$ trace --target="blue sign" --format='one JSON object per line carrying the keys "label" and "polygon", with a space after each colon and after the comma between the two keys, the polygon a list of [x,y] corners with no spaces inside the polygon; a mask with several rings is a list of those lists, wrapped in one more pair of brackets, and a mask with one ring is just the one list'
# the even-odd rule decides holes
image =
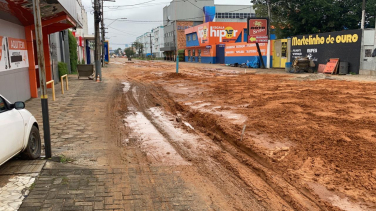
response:
{"label": "blue sign", "polygon": [[205,23],[209,22],[213,22],[215,19],[216,10],[215,6],[205,6],[203,7],[204,15],[204,21]]}
{"label": "blue sign", "polygon": [[104,43],[104,61],[107,65],[109,62],[109,43],[110,42],[106,41]]}

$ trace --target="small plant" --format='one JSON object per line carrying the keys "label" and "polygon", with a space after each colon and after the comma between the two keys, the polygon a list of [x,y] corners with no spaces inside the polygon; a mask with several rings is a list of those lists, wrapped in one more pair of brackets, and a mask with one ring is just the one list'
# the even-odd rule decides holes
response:
{"label": "small plant", "polygon": [[353,72],[351,72],[348,74],[355,75],[357,74]]}
{"label": "small plant", "polygon": [[63,75],[67,74],[68,73],[67,64],[63,62],[59,62],[58,64],[59,78]]}
{"label": "small plant", "polygon": [[83,58],[81,61],[82,66],[83,65],[85,64],[85,60]]}
{"label": "small plant", "polygon": [[73,162],[73,159],[71,159],[63,155],[61,155],[60,158],[60,163],[64,163]]}
{"label": "small plant", "polygon": [[35,181],[33,184],[30,184],[32,185],[28,188],[30,191],[34,189],[35,187]]}
{"label": "small plant", "polygon": [[69,179],[67,177],[63,177],[62,180],[62,184],[66,185],[69,184]]}

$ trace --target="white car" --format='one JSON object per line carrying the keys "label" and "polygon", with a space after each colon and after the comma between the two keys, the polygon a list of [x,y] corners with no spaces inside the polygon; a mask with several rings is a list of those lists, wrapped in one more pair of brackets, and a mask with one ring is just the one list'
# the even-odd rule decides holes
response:
{"label": "white car", "polygon": [[39,127],[35,118],[30,112],[25,109],[25,102],[16,102],[12,104],[0,95],[0,161],[0,165],[4,164],[7,161],[21,152],[22,157],[29,159],[36,159],[40,157],[41,151],[41,140],[39,132]]}

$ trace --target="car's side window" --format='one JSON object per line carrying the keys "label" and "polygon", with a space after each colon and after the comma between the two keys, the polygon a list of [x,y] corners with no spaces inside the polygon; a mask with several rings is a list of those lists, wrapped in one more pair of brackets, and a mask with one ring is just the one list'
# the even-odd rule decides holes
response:
{"label": "car's side window", "polygon": [[5,100],[0,97],[0,113],[4,112],[8,110],[7,105],[5,101]]}

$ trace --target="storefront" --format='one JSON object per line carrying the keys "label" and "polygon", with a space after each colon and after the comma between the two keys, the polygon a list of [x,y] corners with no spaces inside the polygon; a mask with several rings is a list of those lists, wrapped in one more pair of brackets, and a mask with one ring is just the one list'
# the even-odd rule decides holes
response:
{"label": "storefront", "polygon": [[348,72],[350,73],[358,74],[359,73],[361,58],[361,48],[362,30],[358,29],[359,30],[348,30],[333,32],[316,34],[304,35],[295,36],[291,38],[291,54],[292,62],[295,58],[302,57],[308,57],[313,60],[317,68],[321,64],[326,64],[330,58],[339,58],[341,62],[348,62]]}
{"label": "storefront", "polygon": [[[0,0],[0,10],[2,14],[0,18],[0,28],[5,29],[0,31],[0,40],[1,44],[0,57],[0,93],[12,102],[20,100],[24,101],[32,97],[34,98],[38,97],[38,87],[39,75],[37,54],[35,38],[35,32],[34,19],[31,5],[33,1],[29,0],[24,1]],[[57,32],[73,27],[77,26],[76,20],[70,16],[65,8],[59,3],[42,3],[40,6],[42,17],[44,53],[46,72],[46,80],[48,81],[53,79],[49,39],[48,35]]]}
{"label": "storefront", "polygon": [[[258,58],[258,52],[255,44],[250,44],[246,43],[247,35],[247,23],[243,22],[242,23],[236,22],[209,22],[185,30],[186,40],[185,61],[189,62],[210,63],[228,64],[241,63],[245,63],[248,61]],[[267,44],[260,44],[261,51],[265,64],[267,59]]]}

